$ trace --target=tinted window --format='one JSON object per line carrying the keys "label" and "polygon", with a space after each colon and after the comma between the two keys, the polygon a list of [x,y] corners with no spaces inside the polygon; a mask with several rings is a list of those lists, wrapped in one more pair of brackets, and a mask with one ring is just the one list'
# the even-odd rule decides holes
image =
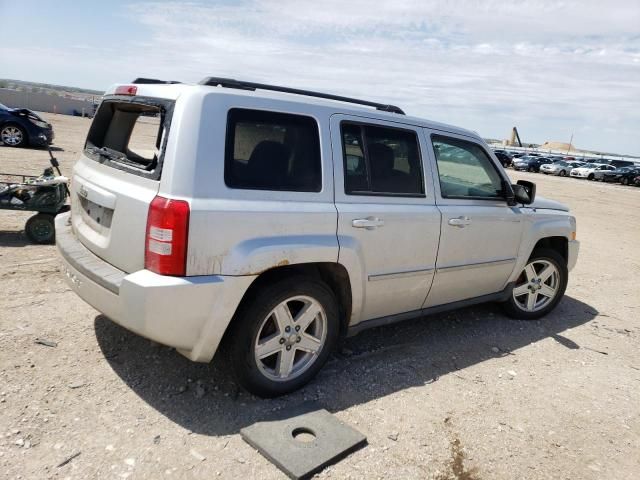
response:
{"label": "tinted window", "polygon": [[342,123],[342,133],[345,176],[345,192],[349,194],[423,196],[424,186],[418,142],[415,132],[399,129],[349,123]]}
{"label": "tinted window", "polygon": [[438,168],[441,192],[442,198],[458,198],[462,197],[481,198],[502,198],[502,179],[486,152],[478,145],[472,142],[432,134],[432,141]]}
{"label": "tinted window", "polygon": [[321,188],[321,162],[318,127],[316,121],[309,117],[289,114],[239,109],[231,109],[228,116],[225,162],[225,182],[229,187],[248,189],[320,192]]}

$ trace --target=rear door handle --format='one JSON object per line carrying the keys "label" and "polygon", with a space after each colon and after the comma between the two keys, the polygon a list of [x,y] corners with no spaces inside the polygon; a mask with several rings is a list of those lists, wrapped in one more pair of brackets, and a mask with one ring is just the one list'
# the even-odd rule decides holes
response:
{"label": "rear door handle", "polygon": [[452,218],[448,220],[448,224],[456,227],[463,228],[471,224],[471,221],[469,217],[463,216],[459,216],[461,217]]}
{"label": "rear door handle", "polygon": [[352,226],[356,228],[364,228],[370,230],[380,227],[384,226],[384,220],[379,218],[370,216],[370,217],[358,219],[354,219],[352,222]]}

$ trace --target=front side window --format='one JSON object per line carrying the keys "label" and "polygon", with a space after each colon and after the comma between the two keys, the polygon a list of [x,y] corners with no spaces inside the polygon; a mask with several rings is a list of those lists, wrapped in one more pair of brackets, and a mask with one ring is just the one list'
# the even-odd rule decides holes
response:
{"label": "front side window", "polygon": [[230,188],[284,191],[319,192],[322,185],[319,134],[317,123],[313,118],[304,116],[255,110],[231,109],[228,114],[227,139],[225,154],[225,182]]}
{"label": "front side window", "polygon": [[414,131],[344,122],[341,125],[345,179],[345,193],[353,195],[386,195],[409,196],[424,196],[424,184],[417,136]]}
{"label": "front side window", "polygon": [[484,199],[503,198],[503,180],[487,154],[480,146],[472,142],[438,135],[431,136],[438,169],[441,194],[442,198],[477,198]]}

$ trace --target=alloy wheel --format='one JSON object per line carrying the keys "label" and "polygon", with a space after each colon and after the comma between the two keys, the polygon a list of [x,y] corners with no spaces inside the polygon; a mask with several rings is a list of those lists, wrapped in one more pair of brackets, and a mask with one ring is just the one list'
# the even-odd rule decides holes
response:
{"label": "alloy wheel", "polygon": [[560,275],[556,266],[550,261],[541,259],[537,259],[528,263],[519,277],[513,290],[513,298],[517,307],[526,312],[536,312],[546,307],[549,303],[553,301],[558,292],[560,284]]}
{"label": "alloy wheel", "polygon": [[325,343],[327,335],[327,316],[321,304],[313,298],[308,296],[293,296],[280,303],[268,314],[259,327],[254,346],[254,359],[261,373],[271,380],[276,381],[288,381],[299,376],[311,367],[317,359]]}
{"label": "alloy wheel", "polygon": [[13,126],[8,126],[4,128],[3,127],[0,137],[3,143],[7,145],[13,146],[20,145],[24,139],[22,131],[18,128]]}

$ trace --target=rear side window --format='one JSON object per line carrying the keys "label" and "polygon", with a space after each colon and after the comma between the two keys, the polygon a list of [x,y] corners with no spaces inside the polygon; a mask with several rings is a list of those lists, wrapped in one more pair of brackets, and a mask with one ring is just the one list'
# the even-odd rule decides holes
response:
{"label": "rear side window", "polygon": [[424,196],[424,184],[417,136],[414,131],[344,122],[341,125],[345,179],[345,193],[353,195],[385,195],[408,196]]}
{"label": "rear side window", "polygon": [[226,147],[225,152],[225,184],[231,188],[284,191],[320,192],[322,184],[319,133],[317,123],[312,117],[272,112],[242,109],[231,109],[228,114]]}
{"label": "rear side window", "polygon": [[169,128],[173,102],[161,100],[136,98],[129,100],[105,100],[97,111],[85,144],[85,154],[96,161],[141,175],[159,179],[165,143]]}

